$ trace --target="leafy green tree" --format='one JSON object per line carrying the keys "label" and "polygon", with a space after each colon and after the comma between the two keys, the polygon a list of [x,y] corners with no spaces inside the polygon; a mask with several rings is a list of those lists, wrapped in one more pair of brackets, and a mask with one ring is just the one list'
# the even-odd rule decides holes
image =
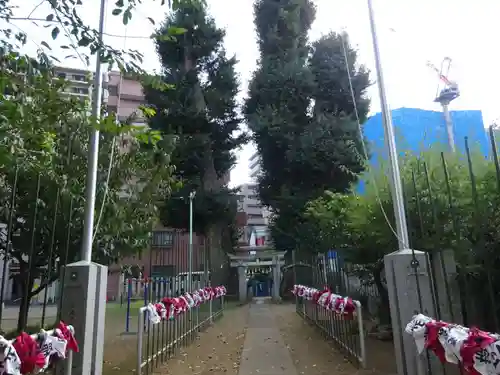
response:
{"label": "leafy green tree", "polygon": [[245,104],[244,112],[261,158],[262,171],[259,182],[259,195],[264,205],[269,206],[275,214],[271,227],[275,246],[281,250],[299,249],[304,248],[311,252],[310,231],[305,229],[307,221],[304,215],[307,202],[321,195],[326,188],[336,192],[345,192],[365,166],[358,126],[356,122],[342,44],[345,43],[356,102],[361,122],[366,118],[369,102],[364,96],[369,83],[367,70],[356,65],[356,53],[349,44],[347,34],[343,39],[337,34],[330,34],[309,45],[307,36],[315,16],[314,4],[308,0],[289,0],[285,1],[261,0],[255,2],[255,21],[260,52],[260,63],[250,84],[248,98]]}
{"label": "leafy green tree", "polygon": [[[2,36],[0,40],[0,46],[9,51],[14,50],[19,51],[30,37],[11,23],[16,20],[24,20],[43,21],[52,26],[51,33],[52,41],[43,41],[40,47],[44,57],[58,63],[62,63],[55,56],[51,55],[51,44],[57,40],[61,33],[71,40],[71,44],[62,44],[61,48],[74,51],[78,48],[87,48],[87,52],[77,53],[90,65],[92,56],[99,55],[102,63],[108,63],[117,65],[121,71],[129,75],[133,74],[148,84],[160,87],[155,77],[147,73],[141,66],[144,57],[142,53],[132,49],[126,50],[118,49],[114,46],[106,44],[99,35],[98,30],[91,28],[80,16],[81,7],[83,7],[83,0],[41,0],[33,10],[45,3],[49,5],[51,10],[44,20],[28,18],[17,18],[14,11],[16,7],[11,0],[1,0],[0,5],[0,20],[5,21],[6,27],[0,29]],[[116,17],[121,17],[122,22],[125,26],[132,19],[135,7],[143,1],[139,0],[117,0],[111,14]],[[193,0],[158,0],[161,5],[165,5],[165,9],[174,11],[185,4],[190,4]],[[183,33],[184,29],[172,28],[164,32],[161,36],[156,34],[151,35],[151,39],[170,39]],[[149,21],[154,25],[154,20],[148,16]],[[194,0],[200,2],[205,0]]]}
{"label": "leafy green tree", "polygon": [[176,192],[173,198],[169,200],[162,214],[162,221],[166,225],[178,228],[189,228],[189,210],[187,197],[191,191],[196,191],[194,206],[194,223],[195,231],[201,234],[210,235],[217,223],[226,228],[235,220],[236,202],[233,192],[222,181],[235,163],[234,151],[247,141],[246,134],[235,136],[240,129],[241,119],[237,112],[238,80],[235,71],[236,57],[228,57],[223,45],[225,33],[207,13],[206,5],[202,2],[191,1],[168,15],[158,34],[163,35],[173,28],[185,30],[184,34],[172,39],[158,39],[156,44],[163,71],[161,78],[164,83],[176,86],[175,90],[161,91],[149,86],[145,86],[145,97],[150,106],[157,112],[150,120],[150,126],[166,135],[175,135],[179,140],[171,161],[176,167],[176,175],[183,183],[183,188]]}
{"label": "leafy green tree", "polygon": [[[428,252],[431,257],[438,257],[442,250],[454,250],[460,277],[449,282],[460,282],[465,315],[469,324],[479,324],[493,330],[494,317],[499,315],[500,310],[494,305],[478,310],[476,306],[492,300],[490,295],[498,292],[497,285],[500,275],[496,270],[500,260],[497,254],[500,247],[500,238],[498,234],[500,194],[500,177],[497,173],[494,162],[484,158],[479,152],[471,151],[470,158],[453,154],[444,154],[432,149],[417,156],[407,154],[401,161],[401,173],[406,204],[406,213],[410,238],[410,247]],[[308,207],[308,218],[312,225],[319,227],[324,235],[335,248],[343,248],[348,261],[358,265],[371,274],[383,300],[381,306],[388,306],[388,296],[383,280],[383,256],[397,249],[397,241],[390,188],[385,165],[367,172],[364,177],[367,181],[366,191],[359,195],[328,194],[311,202]],[[388,323],[388,310],[380,319]],[[458,290],[458,286],[448,286],[454,290]]]}
{"label": "leafy green tree", "polygon": [[[60,93],[66,83],[52,76],[51,71],[40,66],[35,73],[29,70],[33,62],[13,53],[8,56],[15,70],[4,67],[0,73],[0,79],[9,95],[0,94],[0,132],[2,136],[0,148],[0,169],[2,177],[0,185],[0,221],[8,224],[8,231],[2,233],[1,247],[5,253],[19,265],[19,272],[13,276],[21,287],[22,298],[19,328],[23,328],[26,322],[27,308],[30,299],[59,277],[61,266],[79,258],[84,213],[88,141],[91,129],[97,126],[101,131],[93,260],[107,264],[122,256],[147,249],[149,234],[159,215],[160,202],[168,193],[172,184],[172,168],[169,161],[175,142],[173,138],[163,137],[160,149],[156,133],[145,131],[134,137],[134,127],[125,124],[116,128],[114,116],[105,116],[98,122],[88,116],[88,103],[72,97],[65,98]],[[37,288],[33,288],[34,279],[42,276],[43,282]],[[18,69],[25,66],[24,75]],[[147,139],[149,143],[141,143],[140,139]]]}

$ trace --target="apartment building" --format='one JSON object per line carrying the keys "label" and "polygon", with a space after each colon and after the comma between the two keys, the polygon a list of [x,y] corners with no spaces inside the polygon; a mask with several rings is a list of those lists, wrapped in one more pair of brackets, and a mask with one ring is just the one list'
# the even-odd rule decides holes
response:
{"label": "apartment building", "polygon": [[247,215],[248,220],[246,225],[253,226],[267,226],[267,221],[264,217],[263,213],[264,209],[258,197],[257,192],[257,184],[245,184],[241,186],[240,194],[243,196],[243,210]]}
{"label": "apartment building", "polygon": [[268,243],[271,240],[268,232],[268,210],[264,207],[262,205],[257,194],[257,185],[253,183],[245,184],[240,187],[239,205],[246,215],[247,221],[245,229],[241,241],[249,245],[252,238],[254,238],[262,244]]}
{"label": "apartment building", "polygon": [[255,182],[257,178],[261,168],[260,165],[260,156],[258,152],[257,151],[252,154],[252,155],[249,160],[250,178]]}
{"label": "apartment building", "polygon": [[116,114],[119,121],[124,121],[132,117],[135,125],[145,124],[145,119],[139,109],[139,106],[145,103],[145,100],[141,83],[133,78],[125,76],[120,72],[113,71],[108,74],[109,78],[108,87],[108,111]]}
{"label": "apartment building", "polygon": [[81,98],[90,101],[92,96],[92,88],[94,73],[87,70],[77,69],[65,67],[55,67],[54,70],[55,75],[66,80],[68,83],[68,85],[63,93],[65,95],[73,96]]}

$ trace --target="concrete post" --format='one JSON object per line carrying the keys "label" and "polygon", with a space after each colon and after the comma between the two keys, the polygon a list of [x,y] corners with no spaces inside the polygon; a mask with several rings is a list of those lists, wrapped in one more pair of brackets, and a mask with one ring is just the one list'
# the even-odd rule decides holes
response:
{"label": "concrete post", "polygon": [[96,276],[96,290],[94,314],[94,332],[93,341],[92,366],[91,375],[101,375],[103,371],[103,359],[105,330],[105,314],[106,310],[108,271],[108,267],[97,263],[92,263],[96,268],[97,273]]}
{"label": "concrete post", "polygon": [[96,299],[99,295],[97,288],[97,278],[98,272],[96,264],[83,261],[79,261],[65,266],[63,285],[64,291],[59,313],[62,321],[72,325],[75,330],[75,335],[79,344],[79,352],[74,354],[70,372],[66,361],[61,362],[61,366],[56,367],[59,375],[70,373],[74,375],[88,375],[94,373],[94,340],[96,309]]}
{"label": "concrete post", "polygon": [[413,337],[405,332],[405,328],[415,314],[420,313],[433,317],[435,316],[435,302],[432,278],[428,255],[421,251],[414,251],[415,258],[413,258],[412,250],[406,249],[389,254],[384,257],[385,271],[389,298],[396,359],[398,375],[425,375],[430,365],[434,375],[442,373],[442,368],[437,359],[431,356],[430,364],[425,355],[418,355]]}
{"label": "concrete post", "polygon": [[280,260],[278,255],[277,255],[273,257],[273,294],[272,296],[275,301],[279,301],[281,299],[280,296],[280,272],[281,274],[280,267]]}
{"label": "concrete post", "polygon": [[246,272],[246,268],[244,265],[240,264],[239,266],[238,264],[238,272],[239,292],[239,298],[240,302],[246,302],[247,298],[247,287]]}

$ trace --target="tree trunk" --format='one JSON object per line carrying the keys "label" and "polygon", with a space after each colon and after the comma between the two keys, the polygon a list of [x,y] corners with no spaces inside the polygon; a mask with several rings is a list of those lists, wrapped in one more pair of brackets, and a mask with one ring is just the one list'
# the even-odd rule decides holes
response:
{"label": "tree trunk", "polygon": [[18,318],[17,331],[20,332],[26,329],[28,321],[29,308],[31,299],[32,298],[31,293],[34,284],[34,280],[31,276],[27,286],[26,283],[26,278],[20,278],[20,282],[21,298]]}
{"label": "tree trunk", "polygon": [[382,325],[390,325],[391,323],[390,308],[388,292],[382,281],[382,272],[384,269],[384,264],[382,260],[374,269],[373,272],[374,282],[378,290],[380,296],[379,317],[379,323]]}

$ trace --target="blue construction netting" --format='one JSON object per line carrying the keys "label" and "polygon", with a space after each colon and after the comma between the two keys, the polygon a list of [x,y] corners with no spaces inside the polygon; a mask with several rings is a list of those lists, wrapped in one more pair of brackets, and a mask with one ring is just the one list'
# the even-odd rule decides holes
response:
{"label": "blue construction netting", "polygon": [[[392,111],[392,117],[395,133],[398,152],[403,155],[409,152],[416,154],[431,148],[436,148],[446,150],[448,146],[448,142],[443,115],[441,111],[435,111],[412,108],[401,108]],[[484,124],[481,110],[461,110],[459,111],[450,111],[453,124],[455,142],[457,151],[465,154],[465,147],[464,138],[468,136],[470,145],[475,149],[480,151],[487,158],[489,154],[489,142]],[[370,164],[375,166],[382,160],[387,160],[383,126],[381,112],[368,119],[363,126],[364,134],[370,150]],[[364,181],[360,181],[356,190],[361,193],[364,191]]]}

